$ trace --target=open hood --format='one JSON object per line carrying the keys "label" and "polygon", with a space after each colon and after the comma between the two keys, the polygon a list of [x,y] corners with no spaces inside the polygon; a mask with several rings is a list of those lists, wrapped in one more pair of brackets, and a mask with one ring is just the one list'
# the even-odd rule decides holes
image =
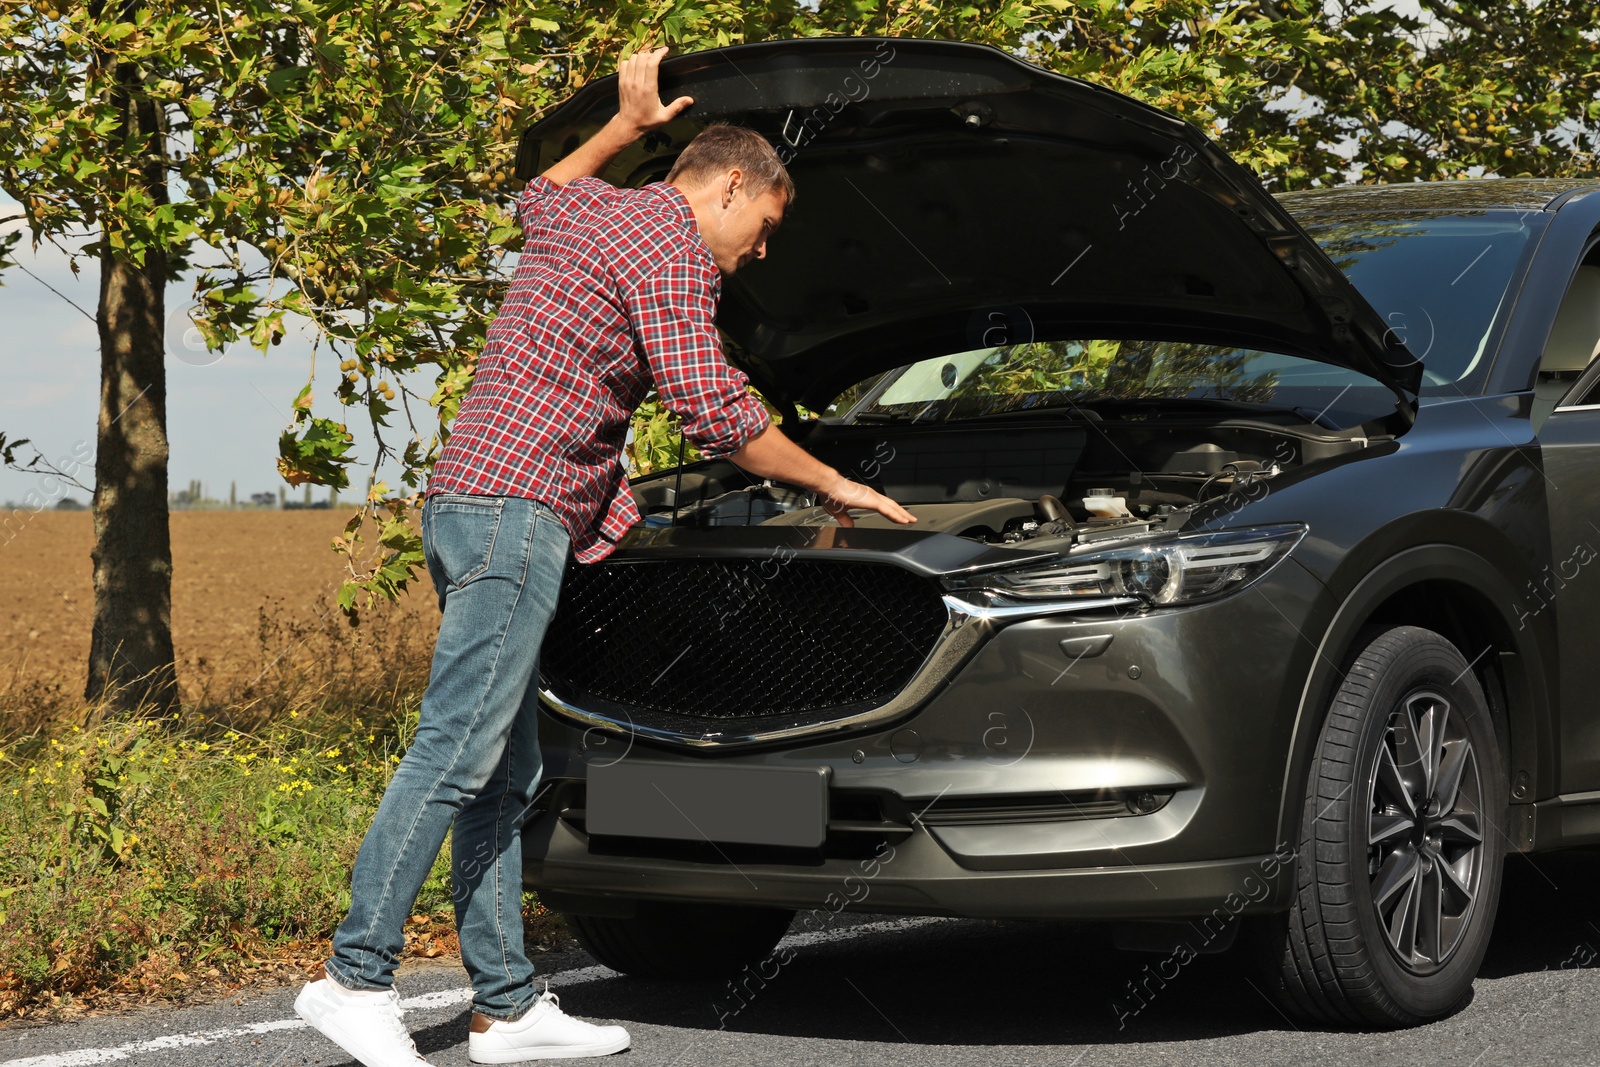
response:
{"label": "open hood", "polygon": [[[1250,174],[1187,122],[1126,96],[1031,65],[988,45],[906,38],[820,37],[766,41],[669,57],[660,65],[661,97],[693,96],[692,108],[620,155],[603,177],[633,187],[663,178],[688,140],[715,120],[761,131],[777,147],[797,186],[797,198],[761,260],[725,277],[718,316],[731,356],[773,400],[821,407],[847,386],[890,367],[949,352],[1028,341],[1094,337],[1186,340],[1274,350],[1352,368],[1394,388],[1404,417],[1412,416],[1422,367],[1326,255]],[[523,134],[516,174],[529,179],[569,153],[617,112],[615,75],[589,83]]]}

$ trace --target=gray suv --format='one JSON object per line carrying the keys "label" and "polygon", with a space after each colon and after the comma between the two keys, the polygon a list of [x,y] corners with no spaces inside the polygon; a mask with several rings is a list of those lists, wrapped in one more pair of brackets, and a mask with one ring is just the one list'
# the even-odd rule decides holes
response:
{"label": "gray suv", "polygon": [[[755,480],[727,461],[696,461],[632,484],[645,518],[602,564],[572,566],[540,661],[544,782],[524,831],[527,880],[601,962],[634,975],[721,974],[766,958],[798,909],[1141,922],[1158,944],[1226,944],[1242,928],[1286,1007],[1320,1022],[1404,1026],[1447,1013],[1467,995],[1493,926],[1504,856],[1600,839],[1600,659],[1590,646],[1600,627],[1600,456],[1600,195],[1583,182],[1488,181],[1315,191],[1274,197],[1191,125],[1124,96],[1038,69],[990,47],[932,40],[821,38],[745,45],[667,59],[662,93],[696,97],[692,111],[619,159],[607,178],[630,186],[662,178],[682,144],[712,119],[755,127],[779,146],[802,193],[765,261],[726,280],[718,318],[728,354],[783,413],[784,430],[823,460],[905,504],[920,520],[902,529],[864,513],[842,528],[803,489]],[[616,110],[615,80],[591,82],[524,135],[519,172],[536,174]]]}

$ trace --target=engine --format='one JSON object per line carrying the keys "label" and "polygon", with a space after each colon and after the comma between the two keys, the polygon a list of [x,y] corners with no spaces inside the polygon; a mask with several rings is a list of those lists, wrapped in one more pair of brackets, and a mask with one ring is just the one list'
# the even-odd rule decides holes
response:
{"label": "engine", "polygon": [[[926,427],[815,424],[799,435],[801,447],[840,472],[887,495],[917,516],[916,530],[940,532],[993,544],[1054,541],[1053,549],[1186,527],[1195,514],[1232,500],[1242,504],[1257,497],[1267,481],[1301,468],[1366,449],[1373,440],[1356,432],[1330,432],[1295,415],[1196,417],[1162,412],[1139,418],[1054,421],[1040,418],[1006,425],[977,421]],[[634,482],[633,491],[647,526],[815,526],[833,522],[812,493],[790,486],[759,482],[727,460],[715,460]],[[895,525],[873,513],[853,512],[856,525],[869,528]]]}
{"label": "engine", "polygon": [[[1058,493],[1042,492],[1030,496],[983,493],[990,484],[980,477],[967,479],[978,486],[978,499],[928,500],[913,487],[879,485],[917,517],[917,531],[946,533],[998,545],[1049,539],[1070,545],[1123,538],[1153,530],[1182,527],[1196,506],[1229,494],[1243,495],[1252,486],[1280,474],[1281,464],[1243,456],[1208,441],[1182,452],[1156,472],[1136,470],[1114,475],[1072,472]],[[811,526],[834,521],[810,492],[771,484],[757,484],[698,498],[673,511],[660,508],[645,520],[649,526]],[[871,512],[855,511],[851,515],[859,528],[893,528],[893,523]]]}

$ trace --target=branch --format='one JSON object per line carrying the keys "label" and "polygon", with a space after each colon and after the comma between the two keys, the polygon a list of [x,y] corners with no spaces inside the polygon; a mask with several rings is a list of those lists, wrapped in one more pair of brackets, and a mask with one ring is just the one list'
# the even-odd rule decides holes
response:
{"label": "branch", "polygon": [[1458,10],[1443,0],[1420,0],[1420,5],[1441,18],[1472,29],[1476,32],[1490,38],[1498,36],[1496,29],[1475,16],[1463,11]]}
{"label": "branch", "polygon": [[[14,441],[7,441],[4,434],[0,434],[0,466],[20,473],[52,475],[88,494],[93,497],[94,489],[81,483],[72,475],[68,474],[49,461],[33,442],[25,438]],[[15,450],[25,445],[34,451],[34,457],[26,463],[18,463],[15,457]]]}
{"label": "branch", "polygon": [[433,278],[440,281],[468,287],[480,287],[492,289],[504,288],[510,284],[510,279],[504,276],[452,274],[433,274]]}
{"label": "branch", "polygon": [[19,262],[13,260],[10,264],[31,277],[75,309],[86,318],[98,325],[98,319],[67,296],[52,286]]}

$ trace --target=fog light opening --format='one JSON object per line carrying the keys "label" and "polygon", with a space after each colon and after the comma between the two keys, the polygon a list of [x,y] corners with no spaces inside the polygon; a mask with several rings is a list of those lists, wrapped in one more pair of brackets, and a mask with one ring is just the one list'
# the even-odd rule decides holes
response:
{"label": "fog light opening", "polygon": [[1166,805],[1171,798],[1172,793],[1162,793],[1146,790],[1141,790],[1126,794],[1125,802],[1130,813],[1136,815],[1146,815],[1156,812]]}

